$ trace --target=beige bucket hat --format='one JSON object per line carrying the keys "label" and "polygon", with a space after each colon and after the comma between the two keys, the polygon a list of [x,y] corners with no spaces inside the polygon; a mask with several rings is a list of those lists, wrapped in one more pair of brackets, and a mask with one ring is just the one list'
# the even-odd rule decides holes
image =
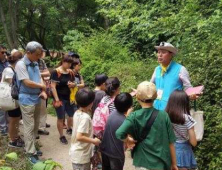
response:
{"label": "beige bucket hat", "polygon": [[161,49],[166,50],[173,53],[175,56],[178,52],[178,49],[171,44],[167,42],[161,42],[159,46],[155,46],[155,49],[160,50]]}

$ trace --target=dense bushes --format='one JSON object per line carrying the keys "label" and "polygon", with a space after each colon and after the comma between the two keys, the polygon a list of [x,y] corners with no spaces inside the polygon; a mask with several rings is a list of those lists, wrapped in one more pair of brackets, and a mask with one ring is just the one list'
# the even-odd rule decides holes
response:
{"label": "dense bushes", "polygon": [[77,36],[79,35],[70,35],[70,33],[63,39],[68,40],[66,48],[76,50],[80,54],[83,61],[83,67],[81,71],[83,75],[87,85],[93,87],[94,78],[96,74],[105,73],[110,76],[118,76],[122,82],[122,86],[124,91],[129,91],[133,87],[135,88],[138,83],[143,80],[148,80],[150,79],[155,66],[156,62],[151,59],[140,61],[138,59],[140,54],[130,52],[128,48],[120,41],[111,34],[108,34],[104,32],[95,33],[89,38],[84,38],[78,42],[78,46],[73,46],[73,42],[69,40],[70,40],[69,36]]}

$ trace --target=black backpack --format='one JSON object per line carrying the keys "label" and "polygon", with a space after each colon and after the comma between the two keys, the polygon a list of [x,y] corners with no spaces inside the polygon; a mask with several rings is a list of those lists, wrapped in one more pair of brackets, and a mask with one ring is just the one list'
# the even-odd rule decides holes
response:
{"label": "black backpack", "polygon": [[12,79],[11,90],[11,95],[13,99],[18,100],[20,85],[18,88],[17,82],[16,73],[13,67],[9,66],[13,71],[14,73],[14,75]]}

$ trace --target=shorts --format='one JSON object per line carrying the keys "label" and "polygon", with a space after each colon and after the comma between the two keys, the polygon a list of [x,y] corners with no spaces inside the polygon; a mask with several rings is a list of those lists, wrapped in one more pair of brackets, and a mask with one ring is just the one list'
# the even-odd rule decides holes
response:
{"label": "shorts", "polygon": [[62,98],[61,102],[62,100],[62,106],[58,107],[59,108],[55,108],[57,115],[58,119],[63,119],[65,118],[65,114],[66,112],[69,117],[73,117],[74,113],[74,109],[73,104],[69,103],[71,102],[67,100],[63,100]]}
{"label": "shorts", "polygon": [[78,164],[72,163],[73,169],[74,170],[90,170],[91,169],[90,164],[91,166],[90,161],[89,163],[83,164]]}
{"label": "shorts", "polygon": [[8,111],[9,118],[10,117],[21,117],[21,113],[20,106],[19,108],[12,110]]}
{"label": "shorts", "polygon": [[75,104],[73,104],[74,112],[74,113],[78,110],[78,106]]}

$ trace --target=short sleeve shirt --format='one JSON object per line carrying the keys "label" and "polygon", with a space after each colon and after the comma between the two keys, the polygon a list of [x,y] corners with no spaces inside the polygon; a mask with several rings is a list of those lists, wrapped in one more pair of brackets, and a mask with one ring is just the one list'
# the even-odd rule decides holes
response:
{"label": "short sleeve shirt", "polygon": [[12,79],[14,75],[14,73],[12,69],[13,68],[7,67],[6,67],[3,72],[2,75],[2,82],[8,82],[5,80],[9,79]]}
{"label": "short sleeve shirt", "polygon": [[185,122],[183,125],[178,124],[174,124],[173,122],[173,126],[174,132],[176,136],[176,141],[179,142],[184,142],[190,139],[189,138],[188,130],[195,126],[196,122],[190,115],[186,114],[184,114]]}
{"label": "short sleeve shirt", "polygon": [[124,142],[118,139],[117,138],[115,134],[116,130],[121,126],[125,119],[126,118],[124,114],[117,111],[114,111],[113,113],[109,115],[106,125],[104,133],[102,142],[100,146],[101,152],[108,156],[112,158],[120,159],[124,159],[125,158],[124,149]]}
{"label": "short sleeve shirt", "polygon": [[[111,102],[108,107],[109,109],[109,113],[111,114],[115,109],[116,111],[116,108],[114,104],[114,103],[115,102]],[[111,98],[111,97],[107,95],[103,97],[102,100],[104,100],[104,104],[106,104],[110,102],[112,99],[113,101],[115,100]]]}
{"label": "short sleeve shirt", "polygon": [[0,61],[0,78],[1,80],[3,70],[10,64],[6,61],[4,62]]}
{"label": "short sleeve shirt", "polygon": [[26,55],[25,55],[22,59],[18,61],[15,67],[15,70],[17,79],[17,83],[19,87],[19,103],[25,105],[34,105],[40,103],[40,100],[39,96],[41,89],[39,88],[31,88],[26,86],[23,82],[23,80],[27,79],[32,81],[36,83],[41,83],[41,77],[39,69],[38,64],[37,62],[31,62]]}
{"label": "short sleeve shirt", "polygon": [[[165,111],[159,111],[157,116],[153,124],[149,133],[146,138],[140,143],[138,145],[135,151],[133,161],[134,166],[139,167],[144,167],[148,169],[161,169],[170,170],[171,164],[171,158],[169,144],[174,143],[176,139],[174,133],[171,122],[168,115]],[[132,113],[128,116],[120,127],[116,132],[117,138],[122,140],[126,138],[128,134],[132,136],[136,141],[141,135],[142,131],[151,115],[153,108],[143,108]]]}
{"label": "short sleeve shirt", "polygon": [[90,158],[92,157],[93,149],[94,144],[88,143],[77,141],[77,133],[82,133],[88,137],[91,138],[93,138],[93,136],[92,121],[90,115],[86,113],[79,110],[78,109],[75,113],[73,120],[73,131],[71,141],[71,147],[69,151],[69,153],[72,163],[79,164],[85,164],[90,162]]}
{"label": "short sleeve shirt", "polygon": [[56,83],[56,88],[58,96],[60,99],[69,100],[70,98],[70,88],[68,87],[68,83],[69,81],[73,81],[75,79],[69,74],[63,74],[59,75],[55,69],[51,74],[51,81],[57,82]]}

